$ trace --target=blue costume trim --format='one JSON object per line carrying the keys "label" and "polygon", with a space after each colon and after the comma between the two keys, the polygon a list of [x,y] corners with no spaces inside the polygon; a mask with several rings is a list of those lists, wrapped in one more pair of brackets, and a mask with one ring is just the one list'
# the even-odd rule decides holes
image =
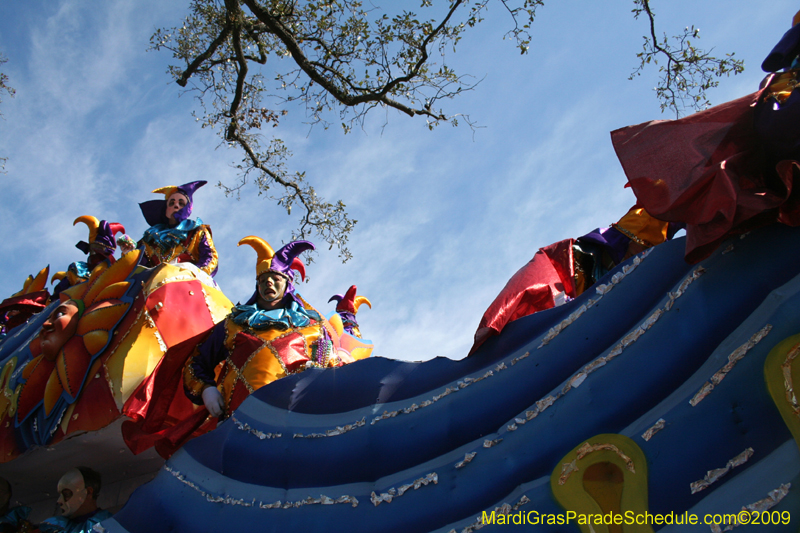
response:
{"label": "blue costume trim", "polygon": [[312,309],[305,309],[294,300],[290,300],[288,306],[271,310],[263,310],[258,308],[257,304],[235,306],[231,312],[230,317],[236,324],[258,330],[270,328],[287,329],[293,327],[305,327],[312,321],[321,321],[320,315]]}
{"label": "blue costume trim", "polygon": [[90,275],[92,270],[89,266],[87,262],[81,261],[77,261],[69,264],[68,270],[76,274],[80,278],[88,278]]}
{"label": "blue costume trim", "polygon": [[26,506],[19,506],[11,508],[5,515],[0,516],[0,524],[10,524],[14,526],[19,526],[22,521],[27,520],[31,510],[31,508]]}
{"label": "blue costume trim", "polygon": [[106,510],[99,509],[88,515],[71,519],[62,516],[52,517],[39,524],[39,528],[42,533],[91,533],[95,525],[113,516]]}
{"label": "blue costume trim", "polygon": [[202,220],[199,218],[193,221],[188,219],[181,222],[172,228],[166,224],[157,224],[147,229],[144,234],[142,240],[151,245],[156,246],[164,251],[171,249],[183,242],[187,239],[190,232],[194,230],[202,224]]}

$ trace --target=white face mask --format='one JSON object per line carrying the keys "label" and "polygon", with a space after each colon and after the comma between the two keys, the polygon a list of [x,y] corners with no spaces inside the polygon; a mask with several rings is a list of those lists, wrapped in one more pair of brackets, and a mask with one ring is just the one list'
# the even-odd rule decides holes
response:
{"label": "white face mask", "polygon": [[79,471],[70,471],[60,479],[57,487],[58,489],[59,497],[57,502],[64,517],[70,518],[74,516],[84,503],[88,495],[83,478]]}

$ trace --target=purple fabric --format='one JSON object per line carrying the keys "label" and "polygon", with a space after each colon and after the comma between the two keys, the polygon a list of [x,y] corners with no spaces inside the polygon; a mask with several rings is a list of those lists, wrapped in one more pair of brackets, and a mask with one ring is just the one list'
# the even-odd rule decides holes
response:
{"label": "purple fabric", "polygon": [[[178,223],[188,218],[192,214],[193,199],[193,195],[196,190],[205,185],[207,181],[201,180],[187,183],[178,187],[177,188],[179,192],[187,196],[188,200],[187,204],[182,209],[175,213],[174,218]],[[165,208],[166,206],[166,199],[165,201]]]}
{"label": "purple fabric", "polygon": [[[212,261],[213,257],[213,250],[209,244],[205,232],[201,238],[198,249],[198,261],[195,263],[197,267],[202,269]],[[215,275],[218,269],[218,265],[211,273],[212,278]]]}
{"label": "purple fabric", "polygon": [[297,240],[288,243],[274,253],[271,264],[270,270],[286,275],[286,273],[291,271],[292,261],[305,251],[315,250],[315,246],[309,241],[301,240]]}
{"label": "purple fabric", "polygon": [[761,67],[766,72],[776,72],[783,69],[790,68],[794,59],[800,52],[800,23],[787,31],[764,60]]}
{"label": "purple fabric", "polygon": [[[166,210],[167,198],[163,199],[146,201],[139,204],[143,215],[147,223],[151,226],[162,224],[169,225],[169,221],[165,214]],[[190,182],[177,187],[177,191],[187,196],[188,202],[186,206],[175,214],[174,217],[178,223],[186,219],[191,215],[193,203],[193,193],[208,182],[200,180],[200,181]]]}
{"label": "purple fabric", "polygon": [[[273,271],[283,275],[287,278],[287,286],[283,297],[281,301],[281,306],[285,306],[290,300],[293,300],[303,307],[303,303],[295,293],[294,280],[294,275],[292,271],[292,263],[303,251],[314,250],[315,246],[310,241],[300,240],[290,242],[275,252],[272,258],[269,271]],[[252,305],[257,303],[258,293],[258,287],[256,283],[256,288],[253,294],[246,303],[246,305]]]}
{"label": "purple fabric", "polygon": [[800,91],[794,90],[788,98],[782,103],[777,102],[774,98],[767,98],[757,104],[754,110],[754,119],[756,132],[768,158],[769,164],[773,166],[779,161],[787,159],[800,160],[800,137],[797,126],[800,115]]}
{"label": "purple fabric", "polygon": [[615,264],[619,264],[623,259],[627,251],[630,239],[619,231],[612,227],[606,228],[599,228],[579,238],[577,242],[590,242],[603,247],[611,254],[611,257]]}
{"label": "purple fabric", "polygon": [[686,229],[686,223],[682,222],[669,222],[668,226],[667,235],[667,240],[672,240],[677,232],[682,229]]}
{"label": "purple fabric", "polygon": [[[106,255],[111,255],[116,249],[116,243],[109,222],[105,220],[100,220],[94,241],[102,245],[106,250]],[[85,254],[89,254],[91,250],[90,247],[90,243],[81,241],[76,244],[76,248],[80,250]]]}
{"label": "purple fabric", "polygon": [[159,200],[152,200],[140,203],[139,205],[143,215],[148,225],[152,227],[161,224],[168,225],[169,221],[165,214],[166,204],[166,200],[161,199]]}
{"label": "purple fabric", "polygon": [[342,320],[343,325],[343,329],[349,333],[349,334],[354,335],[354,329],[359,327],[358,325],[355,314],[344,311],[337,311],[340,316]]}

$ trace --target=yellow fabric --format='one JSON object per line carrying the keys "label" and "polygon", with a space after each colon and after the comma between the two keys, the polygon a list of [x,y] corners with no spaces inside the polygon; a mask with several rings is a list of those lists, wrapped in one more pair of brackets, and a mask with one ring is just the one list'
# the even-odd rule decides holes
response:
{"label": "yellow fabric", "polygon": [[[276,380],[284,377],[290,373],[285,366],[272,342],[295,333],[300,333],[304,341],[304,355],[310,361],[312,357],[311,345],[320,338],[322,323],[317,323],[304,327],[285,330],[270,329],[257,331],[248,328],[246,332],[261,339],[263,344],[251,354],[241,368],[236,366],[230,358],[226,359],[221,373],[223,377],[221,387],[226,409],[229,407],[234,389],[237,383],[241,381],[250,393]],[[228,353],[233,353],[236,335],[246,329],[228,320],[226,324],[226,338],[225,345]],[[331,358],[326,362],[328,367],[335,366],[336,358]],[[300,367],[295,373],[306,368]]]}
{"label": "yellow fabric", "polygon": [[775,76],[765,91],[767,97],[773,97],[777,100],[782,103],[789,97],[798,83],[796,77],[797,79],[798,70],[791,70]]}
{"label": "yellow fabric", "polygon": [[643,208],[634,205],[616,224],[611,225],[633,240],[644,246],[648,247],[664,243],[667,239],[668,222],[661,221],[653,217]]}

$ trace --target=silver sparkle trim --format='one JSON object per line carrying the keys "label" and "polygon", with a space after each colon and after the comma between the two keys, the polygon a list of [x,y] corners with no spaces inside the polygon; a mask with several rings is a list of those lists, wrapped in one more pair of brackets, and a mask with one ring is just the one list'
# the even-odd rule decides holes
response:
{"label": "silver sparkle trim", "polygon": [[431,483],[438,484],[438,476],[435,472],[429,474],[410,483],[403,485],[396,489],[395,488],[391,488],[385,493],[378,495],[373,491],[371,494],[370,499],[374,506],[379,506],[382,502],[391,503],[393,499],[400,497],[406,492],[411,489],[418,490],[418,489]]}
{"label": "silver sparkle trim", "polygon": [[596,296],[590,299],[558,324],[551,328],[542,340],[537,349],[541,348],[548,344],[566,328],[573,323],[589,309],[595,305],[603,296],[609,292],[628,275],[639,266],[644,259],[652,252],[653,248],[649,248],[634,258],[631,264],[625,265],[621,271],[613,275],[609,284],[594,285]]}
{"label": "silver sparkle trim", "polygon": [[319,438],[337,436],[353,430],[359,427],[365,426],[366,424],[365,418],[360,419],[362,420],[343,426],[338,426],[334,429],[330,429],[323,433],[299,434],[300,433],[293,434],[293,438]]}
{"label": "silver sparkle trim", "polygon": [[[513,507],[509,504],[505,503],[500,506],[494,508],[493,512],[505,515],[507,515],[517,510],[528,503],[530,503],[530,499],[524,494],[517,503]],[[472,533],[482,528],[486,525],[482,523],[482,514],[473,523],[461,530],[461,533]],[[449,532],[450,533],[455,533],[455,528]]]}
{"label": "silver sparkle trim", "polygon": [[694,494],[705,489],[717,481],[732,469],[745,463],[751,458],[754,452],[752,448],[748,448],[735,457],[728,461],[725,467],[712,470],[709,470],[705,476],[704,479],[696,481],[690,484],[691,493]]}
{"label": "silver sparkle trim", "polygon": [[654,434],[658,432],[665,427],[665,420],[661,417],[657,422],[642,434],[642,438],[646,441],[648,441],[652,438]]}
{"label": "silver sparkle trim", "polygon": [[746,353],[761,341],[772,329],[772,325],[768,324],[757,332],[745,343],[732,352],[728,357],[728,362],[710,378],[692,398],[689,402],[693,408],[708,395],[725,377],[736,364],[739,361],[744,357]]}
{"label": "silver sparkle trim", "polygon": [[210,503],[221,503],[226,505],[230,505],[263,509],[282,509],[297,508],[307,505],[313,505],[317,504],[324,505],[341,504],[348,503],[357,508],[359,502],[355,497],[344,495],[334,499],[321,494],[319,498],[314,498],[310,496],[302,500],[291,502],[284,502],[278,501],[271,503],[265,503],[261,501],[240,499],[233,498],[229,496],[222,496],[209,493],[199,486],[191,481],[187,479],[185,475],[165,464],[164,470],[170,473],[180,482],[196,491]]}
{"label": "silver sparkle trim", "polygon": [[[788,493],[791,487],[791,483],[786,483],[775,489],[769,492],[767,497],[756,502],[743,506],[740,511],[762,512],[770,509],[779,503]],[[720,525],[710,525],[711,533],[720,533],[730,531],[739,525],[737,521],[737,523],[729,525],[722,529]]]}
{"label": "silver sparkle trim", "polygon": [[455,464],[455,468],[458,469],[462,468],[467,465],[466,464],[470,463],[477,454],[477,452],[473,452],[469,453],[466,453],[464,459],[461,461]]}
{"label": "silver sparkle trim", "polygon": [[255,436],[261,440],[268,439],[281,438],[283,434],[277,433],[265,433],[260,431],[253,428],[249,424],[239,421],[233,414],[231,418],[234,423],[239,430],[245,431]]}
{"label": "silver sparkle trim", "polygon": [[792,374],[792,366],[795,360],[800,353],[800,343],[794,346],[787,352],[785,360],[781,365],[781,369],[784,380],[785,396],[787,402],[792,410],[794,415],[800,417],[800,408],[794,388]]}
{"label": "silver sparkle trim", "polygon": [[530,352],[526,352],[521,356],[517,357],[511,360],[511,364],[512,366],[514,365],[518,362],[526,358],[530,355]]}

